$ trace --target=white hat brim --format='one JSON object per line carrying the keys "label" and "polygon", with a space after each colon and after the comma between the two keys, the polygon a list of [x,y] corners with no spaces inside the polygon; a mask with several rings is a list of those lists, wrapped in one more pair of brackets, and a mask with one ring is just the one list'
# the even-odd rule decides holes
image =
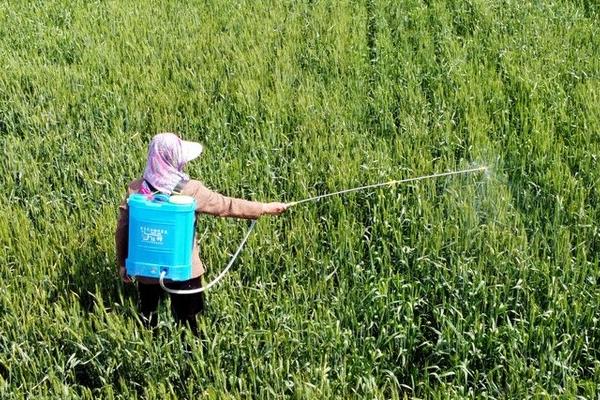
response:
{"label": "white hat brim", "polygon": [[182,141],[182,153],[184,160],[186,163],[200,156],[203,151],[203,147],[200,143],[188,141]]}

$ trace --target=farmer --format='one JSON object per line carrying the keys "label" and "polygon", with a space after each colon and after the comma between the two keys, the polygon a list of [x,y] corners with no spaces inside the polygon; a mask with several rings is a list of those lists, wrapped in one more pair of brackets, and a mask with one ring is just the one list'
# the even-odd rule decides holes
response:
{"label": "farmer", "polygon": [[[168,194],[176,193],[194,197],[197,205],[196,213],[203,213],[221,217],[235,217],[249,219],[255,219],[264,215],[278,215],[286,210],[287,205],[279,202],[263,203],[228,197],[210,190],[197,180],[192,180],[183,171],[185,164],[201,155],[203,148],[201,144],[182,140],[174,133],[161,133],[154,136],[149,145],[148,157],[143,177],[129,183],[127,196],[134,193],[149,194],[157,192]],[[158,323],[156,313],[159,302],[165,295],[156,278],[136,278],[139,298],[138,308],[145,326],[154,328]],[[198,333],[196,315],[204,309],[204,292],[194,294],[171,294],[171,309],[177,323],[187,325],[196,336]],[[126,200],[119,206],[119,217],[115,234],[117,262],[121,279],[126,283],[131,282],[125,267],[128,249],[128,210]],[[202,287],[201,278],[205,271],[199,256],[199,250],[196,238],[194,238],[192,257],[192,278],[182,282],[170,282],[170,288],[181,290],[196,289]]]}

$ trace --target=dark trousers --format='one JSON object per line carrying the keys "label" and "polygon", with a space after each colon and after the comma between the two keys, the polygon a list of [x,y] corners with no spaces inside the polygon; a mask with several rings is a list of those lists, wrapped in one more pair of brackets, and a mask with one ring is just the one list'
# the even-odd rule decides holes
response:
{"label": "dark trousers", "polygon": [[[170,294],[171,304],[171,311],[177,323],[188,326],[194,335],[198,336],[198,328],[196,315],[204,310],[205,302],[205,297],[203,292],[194,294]],[[138,309],[141,315],[144,325],[151,328],[156,328],[158,321],[157,310],[160,300],[164,298],[167,293],[157,284],[145,284],[138,281],[138,290],[139,298]],[[202,277],[197,277],[186,281],[178,282],[170,282],[165,284],[168,288],[178,290],[187,290],[200,288],[202,285]]]}

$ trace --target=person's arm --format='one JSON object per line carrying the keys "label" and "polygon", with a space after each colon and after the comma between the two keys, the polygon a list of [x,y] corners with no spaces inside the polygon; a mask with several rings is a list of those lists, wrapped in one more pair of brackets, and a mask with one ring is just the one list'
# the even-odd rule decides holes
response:
{"label": "person's arm", "polygon": [[128,220],[128,209],[126,204],[124,201],[119,207],[119,216],[115,233],[116,261],[119,275],[124,282],[129,282],[130,280],[126,273],[125,263],[128,253],[128,231],[129,227]]}
{"label": "person's arm", "polygon": [[263,215],[279,215],[287,209],[287,205],[283,203],[265,203],[229,197],[222,195],[207,188],[199,181],[192,180],[186,184],[183,194],[187,194],[195,198],[198,212],[221,217],[233,217],[249,219],[256,219]]}

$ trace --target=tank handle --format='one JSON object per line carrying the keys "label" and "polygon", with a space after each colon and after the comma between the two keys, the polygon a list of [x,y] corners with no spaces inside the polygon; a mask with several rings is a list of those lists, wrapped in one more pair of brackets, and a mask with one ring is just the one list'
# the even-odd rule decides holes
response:
{"label": "tank handle", "polygon": [[152,199],[152,201],[157,202],[168,202],[170,197],[169,195],[160,193],[159,194],[155,194]]}

